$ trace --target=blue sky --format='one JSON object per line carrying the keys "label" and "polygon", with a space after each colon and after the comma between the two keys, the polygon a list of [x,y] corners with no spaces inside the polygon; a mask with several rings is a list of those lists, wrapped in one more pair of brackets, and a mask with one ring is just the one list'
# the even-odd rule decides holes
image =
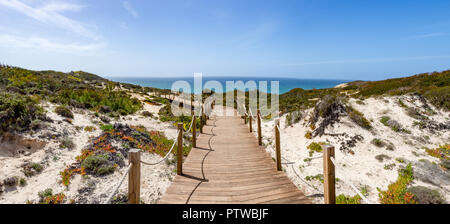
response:
{"label": "blue sky", "polygon": [[49,69],[63,71],[82,70],[105,76],[188,76],[200,71],[205,75],[277,76],[304,78],[358,79],[375,80],[450,69],[450,0],[421,1],[387,0],[309,0],[279,1],[211,0],[207,1],[185,0],[130,0],[126,1],[116,0],[0,0],[0,62],[37,70]]}

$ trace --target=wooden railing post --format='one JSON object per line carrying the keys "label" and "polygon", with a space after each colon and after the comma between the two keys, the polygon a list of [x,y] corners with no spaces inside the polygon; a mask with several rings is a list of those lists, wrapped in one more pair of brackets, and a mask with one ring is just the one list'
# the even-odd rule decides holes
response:
{"label": "wooden railing post", "polygon": [[281,160],[281,155],[280,138],[280,132],[279,127],[280,121],[278,118],[275,122],[275,137],[276,155],[277,169],[278,171],[282,171]]}
{"label": "wooden railing post", "polygon": [[328,145],[324,145],[323,147],[322,145],[323,151],[323,165],[324,175],[323,173],[324,179],[324,203],[327,204],[335,204],[336,200],[334,199],[336,198],[335,191],[335,166],[333,162],[332,162],[330,158],[333,157],[334,159],[335,151],[334,146]]}
{"label": "wooden railing post", "polygon": [[183,123],[179,122],[181,123],[178,123],[178,128],[179,132],[177,142],[177,174],[180,175],[182,174],[182,170],[183,156],[182,152],[183,150],[182,138],[183,132]]}
{"label": "wooden railing post", "polygon": [[194,114],[193,118],[192,131],[192,145],[195,149],[196,145],[196,117]]}
{"label": "wooden railing post", "polygon": [[244,117],[244,124],[247,124],[247,114],[245,112]]}
{"label": "wooden railing post", "polygon": [[194,116],[194,98],[192,94],[191,97],[191,116]]}
{"label": "wooden railing post", "polygon": [[140,150],[138,149],[131,149],[128,153],[129,162],[132,164],[131,168],[130,168],[128,176],[129,176],[128,187],[128,203],[131,204],[139,204],[140,202],[140,169],[141,165],[140,156]]}
{"label": "wooden railing post", "polygon": [[200,133],[202,134],[204,133],[203,130],[205,123],[206,123],[204,113],[204,107],[202,104],[202,108],[200,116]]}
{"label": "wooden railing post", "polygon": [[257,117],[258,133],[258,143],[261,147],[262,143],[262,134],[261,119],[261,114],[259,108],[257,111]]}
{"label": "wooden railing post", "polygon": [[253,118],[252,115],[249,115],[249,128],[250,132],[254,131],[252,129],[252,122]]}

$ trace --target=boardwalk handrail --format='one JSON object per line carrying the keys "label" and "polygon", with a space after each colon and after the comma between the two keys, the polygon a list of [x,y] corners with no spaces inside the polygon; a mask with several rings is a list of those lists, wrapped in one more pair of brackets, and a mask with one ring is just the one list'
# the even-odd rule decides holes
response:
{"label": "boardwalk handrail", "polygon": [[[176,145],[177,141],[174,141],[174,142],[171,147],[168,153],[166,153],[166,155],[162,158],[164,159],[162,159],[157,162],[153,163],[142,161],[141,162],[142,164],[151,166],[156,165],[166,160],[170,154],[171,154],[173,150],[175,145]],[[180,131],[177,131],[176,135],[178,135]]]}
{"label": "boardwalk handrail", "polygon": [[[174,149],[176,144],[182,145],[182,138],[180,138],[180,131],[181,133],[183,128],[182,123],[178,123],[178,130],[176,134],[178,137],[178,141],[174,141],[170,149],[162,159],[157,162],[152,163],[143,161],[139,159],[138,163],[151,166],[159,164],[167,159]],[[114,189],[110,194],[104,204],[110,203],[112,199],[117,193],[119,189],[123,183],[127,175],[130,177],[130,182],[133,177],[129,176],[130,171],[137,164],[135,164],[130,161],[130,163],[126,169],[125,173],[122,176],[119,181],[114,188]],[[189,129],[184,133],[189,133],[194,125],[196,125],[196,117],[192,116],[191,122]],[[128,189],[130,197],[130,192],[139,194],[140,184],[138,180],[137,186],[133,186],[138,189]],[[127,200],[135,203],[139,203],[139,200],[133,200],[130,198]],[[139,175],[136,179],[140,180],[140,166],[137,167]],[[204,103],[201,108],[200,113],[204,114]],[[182,163],[182,158],[178,157],[178,164]],[[139,195],[137,195],[136,199],[139,199]],[[135,151],[139,154],[140,150]],[[206,104],[212,103],[211,101]],[[178,154],[179,152],[181,150],[178,150]],[[129,153],[130,155],[131,149]],[[181,168],[180,170],[179,172],[181,172]]]}
{"label": "boardwalk handrail", "polygon": [[110,202],[115,195],[118,191],[118,190],[123,183],[130,170],[132,166],[132,163],[130,163],[127,168],[125,172],[122,176],[120,180],[114,189],[108,197],[107,201],[105,201],[105,204],[111,203]]}
{"label": "boardwalk handrail", "polygon": [[[366,198],[351,182],[346,183],[355,191],[353,192],[356,192],[366,203],[371,204],[375,204],[375,203]],[[331,162],[335,165],[334,166],[339,168],[342,169],[342,167],[341,167],[336,163],[334,158],[330,157]]]}
{"label": "boardwalk handrail", "polygon": [[[287,164],[291,165],[296,175],[301,179],[302,179],[297,173],[293,164],[283,157],[281,155],[279,147],[280,136],[279,135],[281,129],[277,121],[274,126],[275,144],[277,149],[276,151],[270,148],[274,152],[277,157],[277,169],[280,170],[280,165],[286,163],[281,163],[281,158],[289,162]],[[335,194],[334,187],[335,189],[334,172],[334,168],[335,166],[342,169],[336,162],[334,158],[328,155],[324,155],[310,158],[308,159],[316,159],[323,158],[324,162],[324,179],[327,172],[326,168],[327,169],[330,164],[326,161],[330,160],[333,166],[332,169],[333,170],[332,175],[333,179],[332,184],[333,184],[332,188],[332,197],[329,197],[332,199],[332,203],[335,203]],[[244,120],[248,116],[250,121],[249,123],[250,127],[250,131],[252,131],[252,126],[251,120],[258,120],[256,119],[262,120],[261,114],[259,112],[256,118],[252,112],[251,108],[247,111],[245,105],[236,100],[237,104],[244,108]],[[367,203],[373,204],[375,203],[368,199],[350,182],[346,182],[352,189],[357,194]],[[330,191],[330,186],[325,186],[328,183],[324,183],[325,188],[325,194]],[[260,133],[262,125],[258,121],[258,129]],[[330,195],[325,196],[326,203],[329,196]],[[333,148],[333,157],[334,155],[334,146]],[[313,189],[318,190],[314,186]],[[259,135],[258,138],[262,138]]]}

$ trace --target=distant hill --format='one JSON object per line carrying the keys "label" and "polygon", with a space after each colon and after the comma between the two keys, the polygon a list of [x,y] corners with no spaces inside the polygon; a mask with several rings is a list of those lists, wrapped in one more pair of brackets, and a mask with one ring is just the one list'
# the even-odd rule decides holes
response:
{"label": "distant hill", "polygon": [[310,100],[316,98],[321,98],[326,95],[334,95],[338,94],[358,98],[364,98],[376,96],[387,95],[391,96],[409,94],[417,94],[424,97],[437,107],[450,111],[450,70],[446,71],[421,74],[403,78],[390,79],[379,81],[356,81],[348,83],[347,87],[340,89],[324,89],[312,90],[294,89],[280,96],[280,108],[289,111],[297,110],[311,107],[315,105],[314,101]]}

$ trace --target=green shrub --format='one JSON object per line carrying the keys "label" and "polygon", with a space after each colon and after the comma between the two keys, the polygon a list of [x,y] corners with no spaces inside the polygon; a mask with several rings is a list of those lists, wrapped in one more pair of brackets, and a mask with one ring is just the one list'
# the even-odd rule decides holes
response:
{"label": "green shrub", "polygon": [[320,143],[312,142],[311,144],[306,147],[310,150],[310,155],[311,155],[315,152],[322,152],[323,148],[322,150],[322,145],[326,144],[324,143]]}
{"label": "green shrub", "polygon": [[399,175],[397,181],[389,185],[387,190],[385,191],[378,189],[379,193],[379,199],[382,204],[413,204],[418,203],[413,199],[414,195],[410,192],[407,191],[407,186],[412,182],[413,178],[413,172],[412,165],[408,164],[406,168],[399,170]]}
{"label": "green shrub", "polygon": [[353,197],[342,194],[341,194],[336,197],[336,204],[361,204],[361,202],[362,198],[358,195],[353,196]]}
{"label": "green shrub", "polygon": [[372,127],[370,121],[367,120],[361,112],[349,106],[347,108],[347,112],[351,120],[361,127],[368,130],[372,129]]}
{"label": "green shrub", "polygon": [[14,177],[9,177],[3,180],[3,185],[8,186],[16,186],[18,184],[19,180],[20,179],[16,176],[12,176]]}
{"label": "green shrub", "polygon": [[77,102],[78,105],[83,105],[84,108],[91,109],[98,111],[105,108],[114,112],[119,112],[125,115],[134,113],[142,108],[142,104],[138,99],[134,98],[130,98],[125,92],[115,91],[111,90],[115,87],[110,86],[103,90],[95,89],[87,89],[75,90],[65,89],[60,92],[56,100],[61,103],[67,104],[70,102]]}
{"label": "green shrub", "polygon": [[303,117],[303,113],[299,111],[295,111],[288,113],[288,115],[286,117],[286,126],[288,126],[298,123]]}
{"label": "green shrub", "polygon": [[447,99],[450,99],[450,86],[447,85],[447,86],[437,88],[433,88],[427,92],[425,93],[425,97],[434,105],[439,108],[442,108],[448,111],[450,110],[450,101]]}
{"label": "green shrub", "polygon": [[43,166],[39,163],[32,163],[31,166],[31,168],[37,172],[41,172],[43,170]]}
{"label": "green shrub", "polygon": [[88,132],[92,132],[96,130],[97,129],[93,126],[87,126],[83,129]]}
{"label": "green shrub", "polygon": [[23,96],[18,94],[7,94],[0,94],[0,132],[11,131],[23,131],[30,130],[32,122],[36,120],[41,118],[44,114],[44,110],[39,106],[37,101],[27,96]]}
{"label": "green shrub", "polygon": [[397,121],[393,120],[388,116],[383,116],[380,120],[381,123],[386,126],[391,128],[393,131],[398,132],[411,133],[410,131],[402,127],[402,125],[398,122]]}
{"label": "green shrub", "polygon": [[147,111],[143,111],[142,114],[143,116],[152,118],[153,116],[153,114],[151,112]]}
{"label": "green shrub", "polygon": [[22,166],[23,170],[22,171],[26,177],[30,177],[36,175],[38,173],[43,172],[41,171],[45,168],[39,163],[27,163]]}
{"label": "green shrub", "polygon": [[38,192],[38,196],[41,198],[45,198],[53,195],[53,190],[50,188],[45,189],[44,191]]}
{"label": "green shrub", "polygon": [[72,149],[76,146],[75,145],[72,139],[68,137],[65,137],[61,140],[60,145],[61,148]]}
{"label": "green shrub", "polygon": [[430,189],[426,187],[420,186],[413,186],[415,187],[411,187],[406,190],[415,196],[413,198],[417,203],[422,204],[445,204],[445,201],[441,194],[436,190]]}
{"label": "green shrub", "polygon": [[73,119],[74,117],[74,116],[71,110],[65,106],[59,106],[55,108],[55,113],[63,117],[69,118]]}
{"label": "green shrub", "polygon": [[40,197],[39,203],[42,204],[60,204],[64,202],[65,196],[63,193],[53,195],[53,190],[50,188],[38,193],[39,199]]}
{"label": "green shrub", "polygon": [[387,122],[391,119],[389,116],[383,116],[380,120],[380,122],[386,126],[388,126]]}
{"label": "green shrub", "polygon": [[20,178],[19,183],[19,185],[23,187],[24,186],[28,183],[27,182],[25,178]]}
{"label": "green shrub", "polygon": [[307,131],[305,135],[305,138],[310,139],[312,139],[312,132],[311,131]]}
{"label": "green shrub", "polygon": [[324,183],[323,174],[318,174],[314,176],[307,176],[306,175],[305,180],[309,181],[314,180],[321,181],[319,182]]}
{"label": "green shrub", "polygon": [[385,142],[380,139],[374,138],[371,142],[372,144],[380,148],[385,146],[386,144]]}
{"label": "green shrub", "polygon": [[442,145],[435,149],[431,149],[425,148],[425,150],[427,153],[429,155],[433,157],[438,158],[442,160],[450,160],[450,144],[445,144],[447,145]]}
{"label": "green shrub", "polygon": [[384,154],[381,154],[374,157],[380,162],[383,162],[386,158],[387,160],[392,159],[390,157]]}
{"label": "green shrub", "polygon": [[86,171],[87,172],[98,176],[102,176],[114,172],[115,168],[115,165],[111,164],[108,159],[109,159],[109,155],[105,153],[106,154],[91,155],[89,156],[82,162],[81,167],[85,169]]}
{"label": "green shrub", "polygon": [[384,167],[385,170],[391,170],[397,165],[394,163],[390,163],[392,164],[386,164]]}
{"label": "green shrub", "polygon": [[100,126],[100,128],[102,131],[106,131],[106,132],[110,131],[114,129],[113,125],[109,124],[104,125]]}

